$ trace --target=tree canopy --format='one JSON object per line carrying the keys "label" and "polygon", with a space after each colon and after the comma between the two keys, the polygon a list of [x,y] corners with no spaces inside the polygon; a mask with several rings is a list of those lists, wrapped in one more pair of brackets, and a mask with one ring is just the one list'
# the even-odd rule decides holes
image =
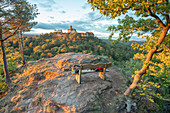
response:
{"label": "tree canopy", "polygon": [[0,11],[1,15],[0,16],[1,17],[2,29],[3,30],[2,34],[6,35],[5,36],[3,40],[7,40],[10,37],[15,34],[17,30],[25,25],[26,25],[27,29],[33,28],[31,27],[36,24],[32,20],[36,17],[37,13],[38,15],[36,5],[32,5],[28,2],[25,0],[14,0],[16,1],[10,0],[3,0],[1,1],[0,2],[0,6],[1,4]]}
{"label": "tree canopy", "polygon": [[7,65],[6,54],[5,50],[4,41],[11,37],[15,35],[21,26],[26,25],[28,29],[33,27],[31,26],[34,25],[34,22],[29,22],[31,21],[35,18],[38,13],[37,12],[36,5],[32,5],[28,2],[25,0],[1,0],[0,3],[0,33],[1,49],[3,56],[4,73],[6,77],[6,83],[10,83],[11,82],[9,77],[9,73]]}
{"label": "tree canopy", "polygon": [[[126,90],[125,95],[129,95],[131,90],[135,88],[141,76],[146,73],[146,72],[149,67],[150,62],[154,54],[157,53],[161,52],[160,47],[161,43],[162,43],[166,36],[169,37],[168,30],[169,32],[170,23],[170,19],[169,14],[170,10],[170,5],[169,0],[87,0],[89,1],[87,2],[91,4],[93,10],[99,10],[101,14],[105,15],[113,19],[122,15],[125,15],[125,17],[118,20],[119,25],[115,25],[108,27],[108,30],[111,31],[110,39],[114,34],[116,32],[120,33],[119,34],[119,38],[114,42],[119,43],[117,42],[122,41],[124,42],[129,41],[133,34],[138,34],[138,37],[144,38],[148,38],[150,34],[157,41],[158,42],[151,46],[150,51],[149,51],[143,66],[140,70],[136,72],[133,82],[130,87]],[[148,33],[148,35],[145,34]],[[154,40],[149,40],[152,41]]]}

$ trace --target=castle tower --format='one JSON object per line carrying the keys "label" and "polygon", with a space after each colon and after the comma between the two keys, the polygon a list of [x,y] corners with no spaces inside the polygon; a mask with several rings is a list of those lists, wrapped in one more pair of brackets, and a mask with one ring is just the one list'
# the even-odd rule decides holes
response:
{"label": "castle tower", "polygon": [[72,28],[72,26],[70,26],[70,31]]}
{"label": "castle tower", "polygon": [[72,33],[76,32],[76,29],[72,28],[72,27],[71,25],[69,30],[68,28],[68,33]]}

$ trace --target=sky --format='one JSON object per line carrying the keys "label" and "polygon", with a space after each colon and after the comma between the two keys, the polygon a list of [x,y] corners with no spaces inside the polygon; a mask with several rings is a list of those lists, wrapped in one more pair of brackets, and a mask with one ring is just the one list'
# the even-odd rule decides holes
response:
{"label": "sky", "polygon": [[[110,25],[116,25],[118,24],[117,19],[111,19],[108,17],[103,16],[97,11],[93,11],[91,8],[90,4],[88,4],[87,0],[40,0],[27,0],[32,4],[36,4],[38,9],[38,11],[40,14],[35,19],[38,23],[37,25],[33,27],[30,33],[33,34],[43,34],[51,32],[54,32],[54,30],[61,30],[64,32],[66,32],[70,25],[78,31],[76,32],[93,32],[95,36],[99,37],[100,38],[108,38],[110,33],[107,29]],[[115,33],[114,37],[118,37],[118,33]]]}

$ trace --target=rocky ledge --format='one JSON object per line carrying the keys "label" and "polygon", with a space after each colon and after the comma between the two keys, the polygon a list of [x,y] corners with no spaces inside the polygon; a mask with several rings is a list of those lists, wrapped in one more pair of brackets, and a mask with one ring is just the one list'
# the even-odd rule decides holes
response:
{"label": "rocky ledge", "polygon": [[88,73],[82,75],[82,84],[77,84],[75,79],[75,75],[71,74],[71,67],[76,64],[89,64],[93,63],[93,64],[101,62],[103,63],[109,62],[107,58],[99,57],[94,55],[78,53],[64,53],[66,54],[61,54],[49,59],[41,59],[37,61],[30,62],[23,66],[18,68],[16,72],[11,75],[12,83],[7,94],[0,101],[0,111],[8,113],[9,112],[14,112],[18,113],[20,112],[35,113],[39,112],[44,113],[53,113],[58,112],[56,113],[71,112],[84,112],[101,111],[102,107],[101,103],[98,100],[98,95],[102,94],[105,91],[113,88],[113,87],[117,88],[122,83],[118,81],[120,77],[113,78],[114,73],[112,68],[106,75],[107,79],[104,81],[99,78],[98,73]]}

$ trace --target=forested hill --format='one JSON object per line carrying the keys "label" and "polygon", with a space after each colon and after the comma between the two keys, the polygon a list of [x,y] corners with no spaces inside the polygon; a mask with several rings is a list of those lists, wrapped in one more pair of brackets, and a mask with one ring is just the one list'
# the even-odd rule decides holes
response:
{"label": "forested hill", "polygon": [[[79,52],[96,54],[101,55],[111,55],[110,52],[110,46],[101,40],[95,37],[82,37],[78,34],[76,33],[68,34],[64,36],[57,36],[56,33],[50,33],[48,34],[37,35],[35,36],[23,37],[24,49],[24,54],[28,57],[29,57],[33,60],[37,60],[41,58],[45,58],[52,57],[56,55],[61,53],[74,52]],[[12,39],[8,40],[7,45],[8,43],[7,54],[16,51],[14,52],[18,51],[19,48],[18,39],[17,37],[13,37]]]}
{"label": "forested hill", "polygon": [[[26,55],[26,59],[29,60],[37,60],[41,58],[45,58],[52,57],[58,54],[63,53],[72,52],[76,52],[89,53],[97,55],[102,55],[109,56],[116,60],[118,59],[121,60],[126,60],[133,56],[133,54],[131,55],[123,54],[123,51],[131,50],[132,48],[129,46],[123,47],[125,46],[111,46],[105,42],[102,41],[102,40],[95,37],[81,37],[79,34],[75,33],[68,34],[64,36],[57,36],[56,33],[48,33],[50,34],[45,34],[27,37],[25,36],[23,37],[24,49],[24,54]],[[6,51],[8,55],[13,53],[14,54],[18,54],[19,49],[18,38],[19,37],[14,37],[9,40],[8,40],[6,44],[8,48],[6,48]],[[121,53],[120,52],[121,49],[122,55],[117,53],[117,52]]]}

